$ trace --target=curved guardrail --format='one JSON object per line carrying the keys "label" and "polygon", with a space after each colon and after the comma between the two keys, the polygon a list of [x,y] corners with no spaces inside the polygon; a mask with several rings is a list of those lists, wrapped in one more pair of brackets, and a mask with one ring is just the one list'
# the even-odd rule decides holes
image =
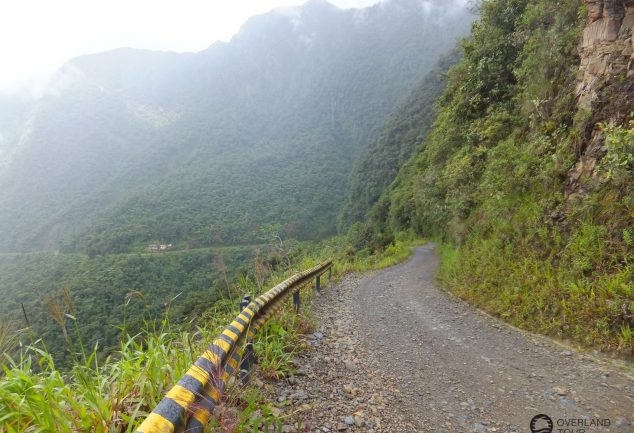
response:
{"label": "curved guardrail", "polygon": [[296,274],[269,290],[252,301],[247,296],[242,300],[240,313],[208,347],[206,351],[200,356],[181,379],[170,390],[138,428],[136,433],[171,433],[183,431],[190,433],[201,433],[212,415],[214,407],[221,402],[224,388],[229,379],[239,372],[241,379],[245,379],[253,362],[252,338],[266,322],[282,305],[283,300],[292,292],[296,310],[299,308],[299,291],[300,287],[315,278],[317,291],[320,289],[320,276],[327,271],[332,272],[332,260]]}

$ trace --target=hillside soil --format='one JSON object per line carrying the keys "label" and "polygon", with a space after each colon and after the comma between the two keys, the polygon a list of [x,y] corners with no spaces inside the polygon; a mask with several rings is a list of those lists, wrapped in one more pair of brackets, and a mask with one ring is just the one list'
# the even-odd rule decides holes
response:
{"label": "hillside soil", "polygon": [[[311,348],[297,359],[298,370],[296,375],[275,384],[270,389],[282,415],[290,415],[283,431],[296,431],[299,426],[290,421],[301,419],[300,431],[323,432],[347,431],[406,432],[529,432],[531,418],[542,413],[550,416],[555,424],[553,432],[565,428],[574,433],[634,432],[634,378],[615,363],[596,355],[575,351],[543,337],[522,332],[470,306],[439,289],[434,279],[438,261],[431,244],[417,249],[409,262],[378,272],[364,275],[350,275],[337,285],[323,289],[316,297],[313,308],[318,324],[317,331],[306,339]],[[602,426],[590,425],[595,418],[601,419]]]}

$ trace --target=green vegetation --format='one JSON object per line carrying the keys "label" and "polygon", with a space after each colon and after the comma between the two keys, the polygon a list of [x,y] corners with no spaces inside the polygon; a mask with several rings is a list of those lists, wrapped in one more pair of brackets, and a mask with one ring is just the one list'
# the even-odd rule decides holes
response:
{"label": "green vegetation", "polygon": [[[520,327],[624,354],[634,349],[634,114],[616,116],[600,104],[587,111],[578,109],[575,94],[579,62],[577,47],[585,17],[581,1],[484,0],[470,39],[462,42],[462,57],[444,76],[444,70],[458,59],[449,57],[403,102],[409,88],[433,62],[415,56],[417,49],[398,25],[374,25],[337,56],[316,41],[319,56],[308,60],[291,57],[301,51],[280,43],[281,54],[259,41],[267,20],[254,20],[240,38],[207,52],[206,62],[219,62],[234,45],[265,56],[247,65],[236,59],[228,70],[237,80],[217,88],[194,72],[186,88],[170,87],[171,75],[152,84],[159,92],[150,97],[137,87],[143,76],[126,82],[99,74],[86,84],[92,93],[96,82],[110,90],[93,106],[96,94],[80,91],[44,103],[30,150],[15,161],[16,179],[0,199],[11,211],[2,216],[0,250],[62,247],[67,253],[0,254],[0,314],[14,325],[0,324],[0,433],[31,431],[131,431],[235,313],[237,301],[244,293],[257,294],[296,271],[328,258],[335,259],[334,276],[389,266],[405,259],[422,237],[438,239],[441,258],[440,281],[464,299]],[[291,373],[302,335],[313,327],[306,303],[298,317],[288,307],[266,325],[256,343],[259,377],[273,380]],[[261,423],[275,429],[281,425],[256,389],[230,388],[218,422],[226,430],[257,430]],[[37,167],[58,148],[43,149],[51,130],[52,142],[69,144],[71,150],[39,181],[27,179],[23,167]],[[55,129],[77,116],[112,119],[85,136]],[[347,234],[330,239],[349,171],[358,156],[339,219]],[[261,77],[259,64],[277,56],[297,61]],[[626,79],[616,79],[598,98],[607,101],[611,95],[631,95]],[[149,242],[175,243],[177,251],[153,254],[143,252]],[[79,64],[94,74],[113,60],[89,58]],[[408,57],[416,58],[395,77],[386,66]],[[146,125],[127,117],[128,103],[151,122]],[[169,58],[157,60],[156,69],[182,72]],[[175,96],[183,98],[160,114],[152,110]],[[383,41],[378,54],[368,38],[377,30]],[[276,93],[279,83],[294,83],[292,93]],[[66,117],[65,104],[85,108]],[[346,42],[350,35],[339,33],[334,23],[330,32]],[[246,87],[235,71],[244,71],[251,84]],[[235,243],[243,247],[200,248]],[[630,104],[617,108],[627,114],[634,110]],[[203,103],[199,89],[211,90]],[[434,110],[432,100],[445,89]],[[409,30],[420,36],[434,30]],[[33,209],[25,209],[21,202],[34,202]],[[392,53],[399,43],[408,48]],[[370,73],[367,83],[357,78]]]}
{"label": "green vegetation", "polygon": [[[59,369],[69,368],[96,347],[99,362],[118,350],[121,338],[140,332],[167,314],[171,323],[187,323],[230,292],[233,281],[253,281],[260,290],[270,273],[289,266],[303,247],[289,238],[318,240],[333,235],[353,162],[380,130],[392,110],[404,100],[460,35],[465,35],[473,15],[452,4],[434,8],[433,15],[408,2],[397,2],[359,14],[336,9],[325,2],[312,2],[297,10],[304,23],[297,29],[284,13],[274,12],[251,19],[233,41],[190,55],[123,49],[73,59],[59,71],[60,86],[37,101],[22,102],[2,97],[0,106],[7,114],[0,121],[0,252],[0,310],[0,322],[8,321],[7,329],[29,328],[34,339],[42,339]],[[440,92],[443,80],[439,69],[426,80],[426,91],[411,98],[407,110],[430,122],[433,94]],[[396,135],[386,138],[404,154],[392,163],[391,174],[413,149],[417,132],[413,123],[392,126],[409,128],[407,144],[399,147]],[[174,244],[173,251],[148,254],[148,244]]]}
{"label": "green vegetation", "polygon": [[[401,229],[443,240],[441,280],[461,297],[521,327],[567,339],[586,345],[626,353],[632,351],[632,310],[634,306],[634,249],[631,244],[634,224],[634,131],[631,124],[598,109],[593,115],[576,109],[575,88],[579,62],[577,46],[586,14],[579,1],[486,0],[482,3],[481,18],[473,27],[472,38],[463,42],[464,59],[450,70],[448,87],[438,104],[440,108],[431,132],[372,210],[369,221],[353,229],[364,234],[364,245],[376,250],[389,243]],[[576,163],[582,158],[592,131],[605,143],[605,154],[590,172],[581,174],[577,184],[570,180]],[[626,86],[625,81],[615,80],[616,85]]]}
{"label": "green vegetation", "polygon": [[[244,275],[230,282],[230,286],[223,299],[198,306],[199,310],[192,320],[179,324],[170,321],[171,313],[166,311],[136,335],[121,333],[119,346],[102,359],[96,349],[84,356],[70,338],[62,342],[72,354],[72,363],[67,371],[60,370],[48,350],[52,345],[46,340],[36,339],[32,328],[24,329],[19,337],[32,340],[31,344],[21,344],[18,348],[16,339],[9,340],[9,333],[0,333],[3,355],[0,365],[4,368],[0,376],[0,432],[43,431],[59,431],[132,432],[169,389],[184,373],[205,348],[235,316],[240,297],[245,293],[257,294],[262,283],[273,284],[288,276],[289,270],[285,268],[274,273],[262,274],[260,263],[260,281],[253,275]],[[307,329],[305,314],[297,316],[286,306],[279,320],[270,320],[257,344],[263,355],[261,367],[269,375],[277,377],[289,372],[289,358],[295,349],[289,344],[290,338],[297,338],[297,330]],[[227,403],[221,409],[221,416],[214,421],[229,431],[244,431],[262,423],[271,427],[271,432],[275,431],[278,423],[257,389],[243,389],[234,384],[226,390]],[[190,302],[185,297],[172,300],[172,308],[182,308]],[[67,291],[64,295],[65,308],[77,301]],[[78,334],[84,333],[82,321],[73,319],[78,325]]]}
{"label": "green vegetation", "polygon": [[[165,321],[154,331],[137,335],[122,342],[120,348],[102,363],[97,363],[94,353],[87,361],[74,364],[70,373],[64,373],[57,369],[52,358],[43,350],[38,342],[22,349],[18,358],[3,361],[4,369],[0,379],[0,431],[7,433],[29,431],[55,431],[132,432],[172,386],[181,377],[229,319],[232,311],[235,315],[235,304],[224,304],[199,319],[205,326],[188,329],[175,327]],[[270,415],[266,417],[266,405],[256,390],[235,390],[230,387],[227,391],[228,405],[240,407],[242,413],[233,412],[234,416],[225,415],[219,421],[227,425],[234,423],[242,429],[245,425],[264,420],[273,425]],[[258,417],[252,416],[257,407],[265,414]]]}
{"label": "green vegetation", "polygon": [[432,125],[435,117],[435,102],[442,93],[446,85],[446,73],[449,67],[458,61],[459,56],[456,50],[447,55],[443,56],[436,67],[427,75],[419,86],[399,108],[393,113],[375,141],[364,151],[354,165],[351,175],[346,200],[339,216],[340,227],[344,227],[363,220],[386,188],[392,183],[401,167],[410,157],[417,147],[422,144]]}
{"label": "green vegetation", "polygon": [[200,53],[180,54],[123,49],[72,59],[61,71],[57,91],[42,98],[27,113],[29,120],[20,130],[22,116],[13,115],[7,144],[1,147],[17,150],[9,165],[0,167],[0,252],[54,251],[77,252],[93,255],[135,251],[153,243],[173,243],[184,249],[258,243],[260,227],[278,223],[294,228],[293,238],[315,241],[336,234],[336,223],[352,165],[364,148],[374,139],[390,114],[436,64],[440,56],[454,46],[455,38],[466,35],[472,16],[466,9],[442,0],[428,13],[415,2],[395,1],[360,13],[313,1],[295,10],[300,23],[281,10],[251,18],[231,42],[214,44]]}
{"label": "green vegetation", "polygon": [[[119,347],[120,335],[134,335],[147,325],[168,313],[171,321],[177,323],[188,321],[205,311],[218,300],[228,296],[232,279],[239,273],[247,273],[257,262],[261,280],[277,267],[281,259],[278,253],[265,244],[258,247],[235,247],[204,250],[138,254],[105,255],[92,258],[78,254],[51,254],[41,253],[0,256],[0,295],[3,299],[0,309],[0,319],[11,322],[13,330],[26,327],[28,322],[35,337],[44,339],[57,366],[69,366],[73,360],[72,349],[83,345],[90,350],[98,344],[100,357]],[[81,329],[81,336],[74,330],[78,323]]]}
{"label": "green vegetation", "polygon": [[[180,378],[213,338],[217,336],[236,314],[236,307],[243,293],[255,295],[288,277],[291,271],[310,267],[326,258],[335,258],[335,278],[352,269],[366,270],[372,267],[388,266],[409,256],[409,248],[403,240],[376,256],[350,251],[348,238],[334,238],[319,244],[307,245],[303,253],[293,256],[291,267],[283,266],[272,273],[263,274],[257,260],[250,274],[244,274],[231,281],[228,297],[209,305],[192,320],[181,324],[171,323],[167,311],[148,328],[134,336],[121,335],[120,345],[102,361],[95,351],[83,357],[78,348],[67,342],[69,349],[75,351],[71,368],[65,371],[58,368],[53,358],[47,351],[45,341],[34,338],[32,329],[25,329],[20,337],[32,339],[31,344],[25,344],[16,349],[17,341],[0,327],[0,368],[0,433],[34,431],[57,431],[132,432],[175,382]],[[289,299],[277,318],[270,319],[260,333],[255,345],[258,362],[256,372],[264,380],[281,378],[293,371],[293,356],[304,349],[299,337],[314,330],[313,321],[309,314],[311,290],[302,290],[302,310],[296,315]],[[276,418],[276,413],[258,388],[232,383],[225,392],[226,402],[210,425],[224,431],[261,431],[278,432],[283,424],[302,420]],[[179,297],[172,303],[173,309],[186,301]],[[80,332],[82,325],[78,319]]]}
{"label": "green vegetation", "polygon": [[[83,363],[92,354],[101,365],[108,357],[121,351],[121,339],[129,335],[146,334],[146,330],[159,328],[162,318],[175,326],[170,332],[192,323],[200,323],[200,317],[223,299],[233,298],[245,293],[258,293],[278,275],[285,275],[284,269],[311,267],[321,260],[336,257],[335,275],[389,266],[409,257],[411,242],[401,241],[389,247],[380,254],[371,254],[368,249],[356,250],[349,245],[355,241],[351,236],[334,238],[318,243],[297,243],[270,227],[268,243],[251,247],[234,247],[155,253],[106,255],[93,257],[77,254],[9,254],[0,256],[0,285],[5,302],[0,309],[1,323],[0,342],[26,345],[35,340],[39,341],[38,350],[44,350],[57,369],[72,371],[74,365]],[[261,366],[266,378],[287,373],[294,346],[297,335],[287,329],[310,330],[310,323],[303,320],[270,324],[264,331],[260,349],[263,355]],[[2,352],[11,353],[8,347],[2,347]]]}

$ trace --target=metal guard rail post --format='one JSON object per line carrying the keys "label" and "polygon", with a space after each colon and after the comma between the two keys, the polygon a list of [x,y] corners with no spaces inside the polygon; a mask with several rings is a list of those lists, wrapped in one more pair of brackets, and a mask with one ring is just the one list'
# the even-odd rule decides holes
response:
{"label": "metal guard rail post", "polygon": [[[328,261],[296,274],[261,295],[244,307],[240,313],[208,347],[206,351],[199,357],[182,378],[169,390],[165,396],[137,429],[135,433],[173,433],[185,430],[189,433],[201,433],[209,420],[215,406],[221,402],[225,384],[242,368],[242,345],[246,340],[250,344],[254,336],[267,320],[281,308],[284,300],[289,294],[298,292],[303,285],[316,277],[316,288],[320,288],[319,277],[327,271],[331,277],[333,261]],[[239,376],[244,377],[246,373],[242,371]],[[299,308],[299,297],[295,308]]]}

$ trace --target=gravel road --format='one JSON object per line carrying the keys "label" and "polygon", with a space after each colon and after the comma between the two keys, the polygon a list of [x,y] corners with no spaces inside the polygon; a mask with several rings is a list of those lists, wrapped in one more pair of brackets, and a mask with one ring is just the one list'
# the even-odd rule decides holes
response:
{"label": "gravel road", "polygon": [[[302,420],[302,431],[330,432],[343,431],[409,432],[530,432],[530,420],[537,414],[549,414],[556,433],[634,432],[634,379],[608,360],[566,348],[546,338],[519,331],[489,316],[440,290],[434,280],[438,260],[431,244],[416,249],[412,258],[407,262],[375,273],[348,276],[340,283],[323,290],[312,303],[319,329],[306,340],[312,348],[297,360],[299,369],[297,375],[275,385],[276,401],[283,413]],[[296,425],[286,425],[285,431],[296,431]]]}

